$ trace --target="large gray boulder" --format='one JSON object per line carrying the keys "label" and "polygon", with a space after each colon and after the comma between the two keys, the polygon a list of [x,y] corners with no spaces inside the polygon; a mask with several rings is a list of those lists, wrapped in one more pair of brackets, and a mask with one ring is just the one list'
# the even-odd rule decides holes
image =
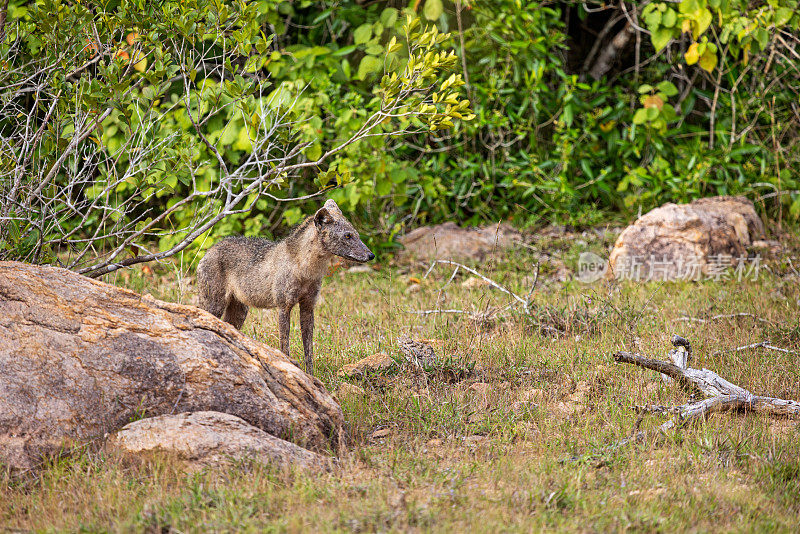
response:
{"label": "large gray boulder", "polygon": [[44,454],[56,453],[75,444],[98,441],[135,419],[182,412],[213,411],[234,415],[269,434],[315,451],[337,450],[344,441],[343,411],[319,381],[303,372],[280,351],[255,341],[226,323],[195,307],[163,302],[61,269],[0,261],[0,462],[20,469],[34,466]]}

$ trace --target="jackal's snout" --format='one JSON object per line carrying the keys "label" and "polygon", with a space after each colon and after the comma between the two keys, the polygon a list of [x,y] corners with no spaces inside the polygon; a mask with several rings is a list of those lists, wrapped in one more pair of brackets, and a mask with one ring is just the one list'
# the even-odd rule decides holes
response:
{"label": "jackal's snout", "polygon": [[313,219],[320,235],[323,246],[328,252],[352,261],[364,263],[372,260],[376,257],[361,240],[359,234],[353,226],[344,216],[333,200],[328,200],[323,207],[318,210]]}

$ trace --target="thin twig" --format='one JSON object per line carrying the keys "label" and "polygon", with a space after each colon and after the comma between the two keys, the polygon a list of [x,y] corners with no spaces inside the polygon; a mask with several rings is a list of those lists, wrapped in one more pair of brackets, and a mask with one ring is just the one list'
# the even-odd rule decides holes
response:
{"label": "thin twig", "polygon": [[455,266],[473,274],[502,292],[507,294],[512,297],[524,306],[526,305],[526,300],[493,280],[483,275],[476,270],[459,263],[449,260],[437,260],[439,259],[433,261],[433,262],[426,273],[423,278],[426,278],[437,264],[442,264]]}
{"label": "thin twig", "polygon": [[749,317],[761,322],[769,324],[774,324],[770,321],[759,317],[753,314],[745,312],[737,312],[739,313],[727,314],[723,314],[712,316],[707,319],[685,316],[673,319],[673,322],[693,322],[704,323],[717,320],[740,317]]}
{"label": "thin twig", "polygon": [[737,352],[757,348],[763,348],[776,351],[783,352],[789,354],[800,354],[800,352],[775,346],[771,344],[771,342],[767,340],[764,341],[748,345],[738,347],[730,349],[722,350],[713,353],[712,356],[717,356],[723,354],[733,352]]}

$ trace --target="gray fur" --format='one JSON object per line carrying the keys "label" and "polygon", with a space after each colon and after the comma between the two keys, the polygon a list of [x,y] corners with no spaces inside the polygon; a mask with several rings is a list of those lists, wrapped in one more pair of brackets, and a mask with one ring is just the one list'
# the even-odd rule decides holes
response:
{"label": "gray fur", "polygon": [[332,200],[328,200],[324,206],[300,225],[283,241],[275,242],[262,238],[228,237],[212,246],[198,265],[197,274],[200,306],[241,330],[250,307],[263,308],[278,308],[280,349],[289,356],[290,312],[299,303],[301,332],[307,373],[313,374],[313,344],[314,308],[323,277],[327,274],[330,261],[335,255],[359,262],[371,261],[374,256],[360,239],[358,233]]}

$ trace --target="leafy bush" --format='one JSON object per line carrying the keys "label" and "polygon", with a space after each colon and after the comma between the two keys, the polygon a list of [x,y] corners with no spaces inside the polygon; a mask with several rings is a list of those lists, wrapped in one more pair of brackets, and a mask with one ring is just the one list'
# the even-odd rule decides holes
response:
{"label": "leafy bush", "polygon": [[[25,203],[4,202],[3,255],[50,261],[56,251],[77,247],[99,228],[147,226],[167,212],[150,236],[159,243],[127,242],[111,231],[100,248],[119,257],[127,246],[135,259],[173,253],[190,236],[198,249],[227,234],[278,235],[318,207],[320,191],[337,202],[364,229],[373,248],[393,249],[393,237],[409,225],[454,220],[467,224],[509,219],[522,226],[552,223],[593,224],[611,217],[625,218],[668,201],[684,202],[713,194],[747,194],[767,215],[778,218],[800,218],[798,115],[800,80],[796,49],[800,16],[797,0],[693,0],[609,4],[598,2],[491,2],[423,0],[401,10],[396,2],[258,0],[244,4],[198,0],[142,9],[127,0],[92,9],[50,0],[10,1],[1,84],[6,90],[27,77],[25,67],[61,61],[66,70],[46,70],[49,95],[59,95],[53,116],[48,114],[49,99],[6,97],[1,129],[6,140],[25,129],[18,110],[46,124],[35,159],[26,159],[7,143],[9,196],[15,176],[30,175],[29,184],[47,174],[55,160],[62,195],[103,208],[90,217],[79,215],[53,190],[45,209],[32,217]],[[424,89],[425,102],[408,92],[409,101],[386,114],[387,102],[412,53],[406,44],[427,35],[414,61],[439,73],[461,66],[467,101],[454,89],[462,84],[461,75],[448,73]],[[258,175],[263,182],[229,205],[209,193],[229,174],[237,174],[239,193]],[[60,152],[99,115],[100,125],[74,157],[58,160]],[[254,159],[266,140],[292,159],[291,172],[276,172],[276,159]],[[430,34],[405,35],[406,15],[421,15],[434,25]],[[92,173],[73,173],[80,156],[92,162]],[[208,214],[226,205],[226,216],[207,228]],[[63,188],[64,176],[80,175],[78,189]],[[144,141],[144,153],[129,150],[137,134]],[[290,127],[273,129],[278,116]]]}

